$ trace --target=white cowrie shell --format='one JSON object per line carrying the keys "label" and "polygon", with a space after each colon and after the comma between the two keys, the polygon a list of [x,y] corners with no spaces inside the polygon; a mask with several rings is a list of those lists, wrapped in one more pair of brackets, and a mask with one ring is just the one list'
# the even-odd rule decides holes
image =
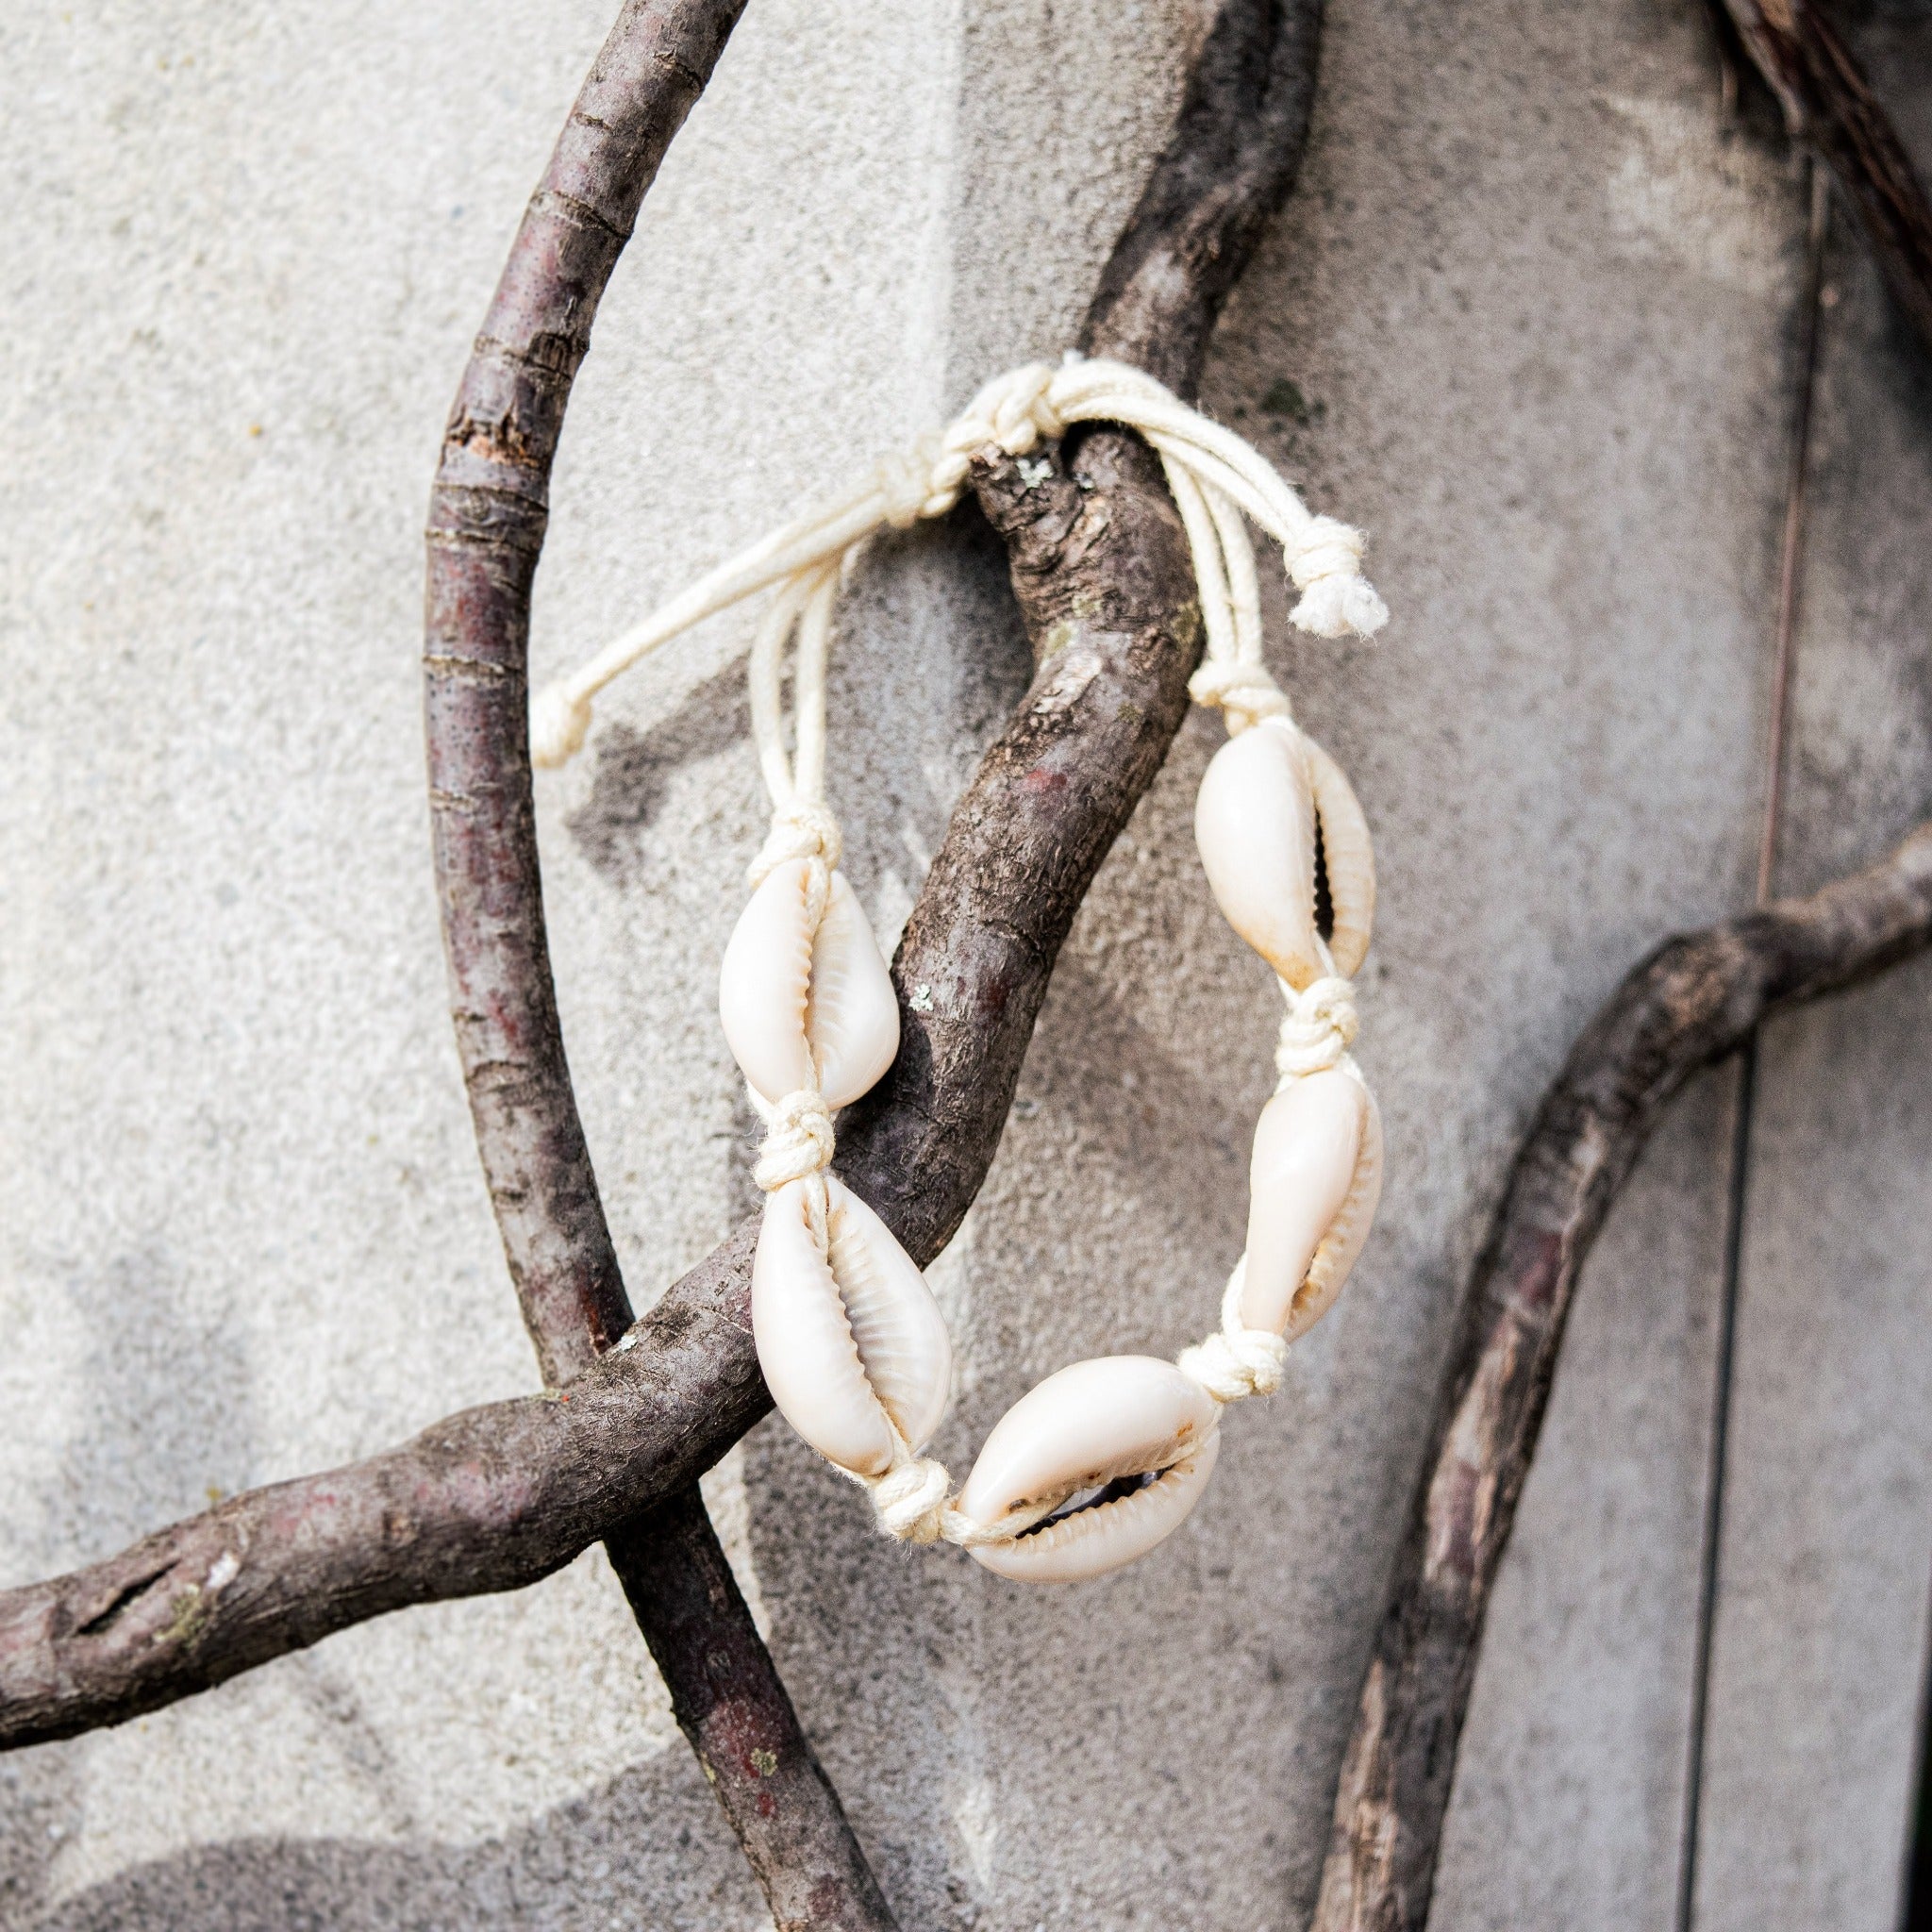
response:
{"label": "white cowrie shell", "polygon": [[1205,1491],[1219,1453],[1218,1432],[1189,1457],[1169,1467],[1131,1494],[1099,1506],[1081,1509],[1011,1541],[974,1547],[970,1553],[983,1566],[1013,1580],[1040,1583],[1071,1583],[1088,1580],[1127,1564],[1155,1548],[1186,1519]]}
{"label": "white cowrie shell", "polygon": [[1227,741],[1210,761],[1197,794],[1195,824],[1197,845],[1214,898],[1234,929],[1297,991],[1326,972],[1315,923],[1314,859],[1315,808],[1303,736],[1291,722],[1270,717]]}
{"label": "white cowrie shell", "polygon": [[1141,1357],[1114,1357],[1077,1362],[1050,1376],[1023,1396],[992,1429],[958,1500],[958,1511],[984,1527],[1027,1528],[1082,1491],[1151,1472],[1157,1479],[1128,1495],[1083,1508],[1012,1540],[971,1548],[981,1565],[1020,1581],[1066,1582],[1099,1575],[1149,1551],[1185,1520],[1204,1491],[1218,1450],[1219,1406],[1170,1361]]}
{"label": "white cowrie shell", "polygon": [[1321,746],[1303,737],[1308,776],[1321,834],[1323,865],[1326,875],[1332,917],[1329,949],[1336,974],[1351,978],[1359,970],[1371,943],[1375,902],[1375,878],[1373,844],[1360,805],[1345,774]]}
{"label": "white cowrie shell", "polygon": [[826,1174],[828,1257],[819,1253],[808,1221],[808,1180],[794,1181],[768,1196],[753,1267],[751,1309],[758,1358],[775,1405],[797,1433],[829,1460],[857,1474],[883,1475],[894,1460],[893,1426],[914,1451],[923,1447],[939,1424],[947,1404],[951,1373],[950,1342],[943,1318],[923,1276],[879,1218],[836,1178]]}
{"label": "white cowrie shell", "polygon": [[1257,1124],[1250,1170],[1251,1198],[1241,1313],[1245,1325],[1296,1340],[1329,1309],[1366,1240],[1379,1196],[1382,1173],[1382,1138],[1378,1108],[1359,1079],[1338,1067],[1295,1079],[1267,1104]]}
{"label": "white cowrie shell", "polygon": [[809,860],[793,859],[777,866],[753,892],[726,946],[720,977],[720,1015],[728,1043],[748,1082],[768,1103],[814,1085],[833,1110],[870,1091],[890,1066],[898,1049],[899,1011],[888,972],[852,888],[834,869],[824,913],[814,941],[807,925]]}

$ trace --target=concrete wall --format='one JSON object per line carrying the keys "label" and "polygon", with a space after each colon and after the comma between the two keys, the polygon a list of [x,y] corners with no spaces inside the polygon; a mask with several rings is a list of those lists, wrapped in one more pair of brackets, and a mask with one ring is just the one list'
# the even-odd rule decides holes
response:
{"label": "concrete wall", "polygon": [[[1743,904],[1753,880],[1803,206],[1780,145],[1721,119],[1715,50],[1690,5],[1335,0],[1307,175],[1228,313],[1206,396],[1333,511],[1367,525],[1395,625],[1372,652],[1275,635],[1302,714],[1353,772],[1378,835],[1385,893],[1361,1050],[1389,1120],[1391,1183],[1375,1241],[1277,1400],[1238,1414],[1208,1501],[1155,1560],[1076,1593],[1023,1594],[958,1557],[882,1544],[854,1494],[771,1424],[711,1478],[711,1497],[797,1700],[908,1926],[1245,1928],[1299,1923],[1453,1305],[1517,1133],[1574,1030],[1652,939]],[[0,915],[0,1580],[79,1562],[224,1492],[358,1455],[533,1378],[468,1140],[429,891],[416,683],[421,518],[443,410],[522,202],[607,19],[591,2],[21,5],[0,19],[7,238]],[[738,541],[958,402],[992,368],[1062,344],[1169,119],[1191,12],[1182,0],[757,0],[648,204],[574,403],[535,616],[539,674],[562,667]],[[520,1596],[416,1611],[350,1633],[122,1731],[0,1760],[0,1924],[53,1927],[748,1926],[762,1915],[600,1556]],[[1932,1573],[1924,971],[1771,1033],[1754,1133],[1697,1924],[1891,1924]],[[1442,1927],[1668,1926],[1673,1913],[1734,1081],[1720,1072],[1680,1103],[1591,1263],[1482,1666],[1442,1870]],[[936,1275],[959,1347],[958,1400],[938,1447],[954,1466],[1028,1382],[1078,1354],[1174,1347],[1203,1328],[1240,1239],[1245,1140],[1267,1084],[1273,992],[1206,901],[1188,814],[1219,725],[1198,717],[1104,874],[1060,968],[989,1189]],[[712,980],[762,814],[727,619],[612,695],[587,758],[539,790],[562,1004],[588,1123],[635,1297],[648,1299],[746,1204],[749,1124],[711,1016]],[[1932,791],[1924,612],[1932,575],[1932,386],[1843,231],[1833,248],[1784,883],[1807,885],[1884,847]],[[853,880],[890,938],[975,754],[1026,675],[996,555],[944,529],[885,545],[846,614],[834,724]],[[1923,15],[1895,6],[1866,24],[1873,49],[1909,75]]]}

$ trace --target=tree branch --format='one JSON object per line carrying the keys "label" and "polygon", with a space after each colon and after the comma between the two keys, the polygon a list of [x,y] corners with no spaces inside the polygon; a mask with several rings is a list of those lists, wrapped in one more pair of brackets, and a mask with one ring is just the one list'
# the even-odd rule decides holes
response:
{"label": "tree branch", "polygon": [[625,1332],[631,1318],[570,1081],[548,959],[526,741],[529,591],[547,525],[548,478],[567,403],[603,293],[663,155],[712,71],[745,0],[627,0],[581,90],[513,243],[448,420],[428,516],[425,693],[432,828],[454,1019],[480,1153],[511,1273],[547,1382],[563,1382]]}
{"label": "tree branch", "polygon": [[1849,199],[1890,290],[1925,345],[1932,349],[1932,208],[1905,147],[1856,59],[1825,17],[1807,0],[1723,0],[1745,48],[1777,98],[1793,133],[1812,143]]}
{"label": "tree branch", "polygon": [[1102,274],[1080,337],[1081,349],[1141,366],[1184,395],[1193,395],[1220,307],[1244,271],[1266,225],[1292,188],[1305,151],[1318,69],[1323,0],[1224,0],[1208,26],[1190,75],[1174,132]]}
{"label": "tree branch", "polygon": [[1576,1042],[1518,1156],[1497,1221],[1473,1274],[1424,1472],[1338,1789],[1331,1842],[1311,1932],[1415,1932],[1426,1923],[1440,1839],[1490,1596],[1538,1439],[1577,1276],[1611,1204],[1671,1097],[1693,1071],[1726,1057],[1767,1019],[1881,971],[1932,946],[1932,824],[1926,824],[1879,864],[1805,899],[1783,902],[1663,945],[1633,971]]}
{"label": "tree branch", "polygon": [[607,1539],[607,1548],[672,1697],[674,1712],[745,1853],[780,1932],[796,1928],[892,1927],[895,1923],[758,1631],[694,1485],[687,1487],[662,1506],[622,1525]]}
{"label": "tree branch", "polygon": [[[523,1587],[694,1482],[769,1407],[752,1348],[749,1311],[750,1220],[559,1393],[475,1407],[362,1463],[242,1495],[72,1575],[0,1594],[0,1747],[125,1721],[372,1616],[414,1603]],[[1131,437],[1098,431],[1031,481],[1008,460],[975,465],[977,500],[1010,548],[1016,593],[1041,669],[957,808],[892,966],[905,1032],[895,1069],[841,1124],[839,1166],[924,1266],[958,1227],[991,1160],[1055,956],[1089,883],[1158,769],[1182,716],[1201,630],[1187,547],[1151,455]],[[565,338],[521,356],[489,352],[466,379],[439,485],[439,551],[479,559],[432,590],[432,631],[456,643],[475,625],[498,641],[488,655],[434,649],[430,729],[449,753],[436,773],[439,861],[462,888],[471,940],[450,945],[471,1092],[522,1164],[491,1178],[526,1257],[519,1291],[545,1313],[536,1335],[620,1332],[624,1307],[617,1274],[578,1260],[608,1242],[574,1106],[560,1111],[561,1045],[533,1104],[527,1042],[556,1034],[545,975],[530,1007],[529,974],[543,934],[526,786],[511,796],[494,744],[524,728],[523,615],[543,523],[543,476],[526,454],[553,448],[564,393],[586,340],[575,320],[600,291],[637,203],[599,223],[563,219],[549,243],[582,286]],[[1218,308],[1291,180],[1306,130],[1307,60],[1320,8],[1302,0],[1227,0],[1203,46],[1249,48],[1246,94],[1197,81],[1187,101],[1221,101],[1223,118],[1189,109],[1122,242],[1140,266],[1103,279],[1081,339],[1091,353],[1139,358],[1190,391]],[[1234,116],[1267,124],[1259,142],[1227,139]],[[1284,143],[1279,166],[1260,164],[1268,142]],[[1191,194],[1213,211],[1190,220]]]}
{"label": "tree branch", "polygon": [[[548,479],[569,395],[603,291],[667,147],[708,78],[745,0],[632,0],[601,48],[523,221],[450,415],[429,517],[425,656],[425,718],[437,877],[456,1027],[478,1151],[526,1326],[552,1386],[589,1366],[632,1317],[568,1072],[544,929],[527,736],[529,594],[547,520]],[[766,1895],[780,1932],[896,1932],[895,1923],[751,1616],[694,1486],[615,1531],[608,1551],[684,1729]]]}

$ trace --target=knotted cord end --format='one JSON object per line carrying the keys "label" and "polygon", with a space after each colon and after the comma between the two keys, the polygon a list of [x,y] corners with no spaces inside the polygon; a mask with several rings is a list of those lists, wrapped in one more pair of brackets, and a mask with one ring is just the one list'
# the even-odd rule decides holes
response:
{"label": "knotted cord end", "polygon": [[529,725],[531,759],[536,766],[547,769],[561,768],[580,750],[593,718],[591,700],[575,697],[561,684],[549,684],[539,691],[531,702]]}
{"label": "knotted cord end", "polygon": [[1290,616],[1296,627],[1327,639],[1352,634],[1370,638],[1387,623],[1389,612],[1381,597],[1361,575],[1361,558],[1367,541],[1362,532],[1327,516],[1315,516],[1287,558],[1290,578],[1302,594]]}

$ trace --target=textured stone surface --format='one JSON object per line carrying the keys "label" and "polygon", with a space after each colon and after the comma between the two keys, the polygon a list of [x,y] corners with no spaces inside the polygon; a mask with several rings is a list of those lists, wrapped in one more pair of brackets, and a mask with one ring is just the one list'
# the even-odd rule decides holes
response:
{"label": "textured stone surface", "polygon": [[[908,1927],[1293,1924],[1312,1893],[1336,1769],[1454,1297],[1525,1113],[1572,1031],[1657,933],[1748,894],[1802,215],[1774,146],[1720,125],[1714,56],[1691,9],[1641,0],[1565,12],[1507,0],[1446,10],[1337,0],[1303,192],[1271,236],[1224,329],[1208,376],[1217,411],[1374,537],[1375,577],[1398,613],[1384,647],[1281,646],[1304,718],[1354,773],[1379,837],[1386,905],[1364,1014],[1391,1132],[1383,1225],[1339,1310],[1297,1355],[1289,1390],[1232,1422],[1214,1490],[1155,1560],[1086,1590],[1031,1595],[953,1555],[895,1551],[781,1430],[767,1424],[713,1481],[782,1666]],[[441,994],[413,652],[420,521],[443,409],[510,228],[604,25],[601,6],[118,5],[72,18],[31,0],[0,21],[10,378],[0,399],[0,1569],[6,1581],[106,1551],[164,1516],[391,1439],[533,1377],[475,1173]],[[755,0],[617,275],[564,439],[535,626],[540,674],[560,667],[791,505],[935,418],[991,370],[1063,341],[1162,133],[1191,18],[1183,0]],[[519,1598],[412,1612],[321,1646],[125,1731],[0,1760],[0,1924],[754,1926],[760,1912],[599,1557]],[[1758,1920],[1884,1923],[1924,1640],[1924,980],[1781,1030],[1767,1045],[1707,1800],[1707,1882]],[[1444,1865],[1440,1924],[1669,1923],[1730,1085],[1704,1083],[1665,1128],[1587,1278],[1518,1544],[1505,1571]],[[1191,790],[1219,727],[1196,719],[1080,919],[1021,1088],[1016,1120],[981,1205],[935,1278],[955,1323],[960,1386],[939,1448],[957,1469],[1010,1399],[1058,1362],[1115,1348],[1171,1351],[1208,1322],[1240,1237],[1245,1140],[1265,1090],[1273,995],[1211,911],[1191,847]],[[713,625],[602,707],[586,757],[540,791],[560,991],[588,1124],[634,1294],[645,1299],[742,1207],[749,1131],[711,1016],[715,964],[761,815],[739,685],[742,619]],[[1790,883],[1874,851],[1920,808],[1931,771],[1923,658],[1928,449],[1916,366],[1886,337],[1855,254],[1836,258],[1812,589],[1806,607]],[[836,792],[856,885],[889,936],[978,745],[1025,675],[996,558],[969,529],[882,544],[848,608],[835,697]]]}

